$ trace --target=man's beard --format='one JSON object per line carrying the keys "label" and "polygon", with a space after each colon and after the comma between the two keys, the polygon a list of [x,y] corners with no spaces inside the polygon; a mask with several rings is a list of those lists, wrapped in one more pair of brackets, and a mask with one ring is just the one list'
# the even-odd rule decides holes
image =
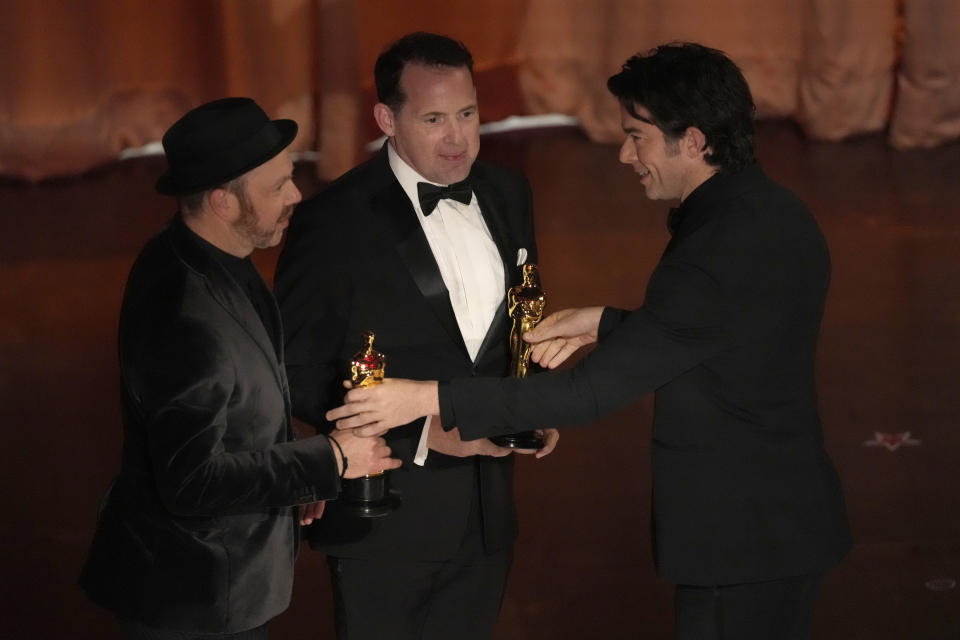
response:
{"label": "man's beard", "polygon": [[264,229],[258,226],[258,221],[256,211],[246,196],[242,191],[238,196],[240,208],[240,216],[235,224],[236,230],[255,247],[260,249],[273,246],[278,224],[288,219],[292,214],[294,206],[290,205],[285,206],[282,213],[277,222],[269,229]]}

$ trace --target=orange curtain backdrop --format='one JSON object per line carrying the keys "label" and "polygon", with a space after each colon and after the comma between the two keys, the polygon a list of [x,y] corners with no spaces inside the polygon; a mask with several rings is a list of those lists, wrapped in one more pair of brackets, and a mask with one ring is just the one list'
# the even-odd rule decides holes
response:
{"label": "orange curtain backdrop", "polygon": [[694,0],[531,0],[524,41],[521,85],[530,110],[536,112],[560,111],[578,115],[589,134],[600,141],[619,138],[618,108],[605,89],[605,80],[631,55],[673,40],[695,41],[725,51],[739,65],[752,89],[760,117],[796,117],[813,136],[834,138],[883,127],[887,119],[892,85],[896,0],[813,0],[804,3],[793,0],[728,0],[721,2]]}
{"label": "orange curtain backdrop", "polygon": [[313,0],[274,0],[270,2],[217,0],[6,0],[0,3],[0,151],[0,173],[32,179],[79,172],[116,157],[120,150],[159,140],[164,130],[189,108],[204,101],[228,95],[252,95],[273,117],[291,117],[303,127],[295,146],[313,147],[316,14]]}
{"label": "orange curtain backdrop", "polygon": [[302,128],[293,149],[319,149],[320,176],[334,178],[364,156],[363,145],[378,135],[372,119],[374,60],[384,45],[410,30],[438,31],[465,41],[475,56],[482,120],[498,119],[516,113],[563,113],[576,115],[594,140],[618,140],[617,106],[606,92],[605,81],[628,56],[669,40],[693,40],[725,50],[740,65],[752,87],[761,117],[793,117],[814,137],[832,139],[889,128],[891,143],[900,148],[934,145],[960,137],[960,2],[953,0],[503,0],[171,0],[0,0],[0,174],[31,179],[78,173],[116,157],[120,150],[158,140],[167,126],[192,105],[226,95],[252,95],[272,116],[295,118]]}
{"label": "orange curtain backdrop", "polygon": [[520,84],[528,111],[535,113],[561,112],[577,115],[591,138],[608,142],[619,138],[618,109],[605,88],[605,81],[627,57],[667,41],[690,40],[724,50],[739,64],[752,89],[760,117],[794,117],[809,135],[821,139],[836,140],[889,127],[891,143],[900,148],[937,145],[960,136],[960,3],[955,0],[706,0],[529,0],[521,46]]}
{"label": "orange curtain backdrop", "polygon": [[294,118],[302,128],[293,149],[321,149],[319,166],[323,177],[331,178],[351,167],[363,154],[363,145],[378,134],[372,120],[374,60],[386,43],[410,31],[430,29],[465,41],[474,54],[481,90],[481,116],[489,120],[520,112],[523,106],[515,80],[525,0],[419,0],[415,2],[363,0],[1,0],[0,9],[0,174],[31,179],[78,173],[116,157],[120,150],[158,140],[166,128],[184,111],[204,101],[227,95],[248,95],[258,100],[271,116]]}

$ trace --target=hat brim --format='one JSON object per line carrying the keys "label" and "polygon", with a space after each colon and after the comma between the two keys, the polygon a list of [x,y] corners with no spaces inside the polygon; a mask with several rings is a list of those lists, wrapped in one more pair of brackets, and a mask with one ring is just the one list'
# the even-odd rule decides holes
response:
{"label": "hat brim", "polygon": [[186,196],[219,186],[250,171],[272,159],[292,143],[298,133],[298,126],[295,121],[288,119],[279,119],[270,121],[279,130],[280,140],[273,147],[264,150],[246,163],[216,176],[194,184],[179,182],[169,169],[157,179],[156,189],[160,194],[175,196]]}

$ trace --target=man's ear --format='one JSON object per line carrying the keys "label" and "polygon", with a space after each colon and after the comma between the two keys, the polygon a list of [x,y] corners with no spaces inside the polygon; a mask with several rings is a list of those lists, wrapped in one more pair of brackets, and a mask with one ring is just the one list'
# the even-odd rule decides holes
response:
{"label": "man's ear", "polygon": [[689,157],[696,158],[712,151],[707,147],[705,135],[699,128],[691,126],[687,128],[684,134],[684,149]]}
{"label": "man's ear", "polygon": [[239,213],[239,203],[236,196],[226,189],[218,187],[210,191],[207,195],[207,205],[211,212],[217,217],[225,222],[231,222],[235,221]]}
{"label": "man's ear", "polygon": [[381,131],[389,138],[395,136],[395,130],[394,115],[390,107],[383,103],[377,103],[374,107],[373,115],[376,122]]}

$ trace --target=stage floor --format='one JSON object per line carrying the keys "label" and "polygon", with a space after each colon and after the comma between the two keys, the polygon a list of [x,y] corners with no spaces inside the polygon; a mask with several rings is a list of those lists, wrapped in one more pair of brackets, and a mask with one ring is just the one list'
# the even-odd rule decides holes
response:
{"label": "stage floor", "polygon": [[[794,189],[817,215],[831,247],[833,276],[820,343],[818,381],[827,446],[843,480],[856,545],[850,556],[826,577],[816,614],[814,638],[825,640],[960,639],[960,433],[960,207],[960,143],[927,151],[895,152],[877,135],[842,143],[809,142],[788,122],[765,122],[759,126],[759,152],[767,173]],[[110,614],[86,602],[75,583],[92,531],[98,500],[118,467],[121,441],[116,335],[117,316],[126,275],[137,250],[172,216],[173,202],[152,192],[164,160],[150,157],[106,167],[84,176],[34,185],[0,182],[0,205],[6,230],[0,237],[0,420],[7,435],[2,503],[2,638],[118,638]],[[501,640],[622,638],[667,639],[672,635],[672,588],[655,577],[649,543],[649,430],[652,403],[649,399],[591,428],[565,431],[555,454],[543,460],[519,459],[516,486],[522,530],[497,636]],[[551,310],[585,304],[640,305],[646,281],[667,240],[665,203],[647,202],[632,170],[617,163],[617,147],[592,144],[575,128],[484,137],[480,156],[525,171],[533,187],[541,268]],[[305,547],[300,555],[293,604],[273,625],[273,639],[333,638],[330,592],[323,558]],[[301,164],[296,173],[305,196],[318,190],[310,164]],[[279,250],[257,253],[254,260],[270,280]]]}

